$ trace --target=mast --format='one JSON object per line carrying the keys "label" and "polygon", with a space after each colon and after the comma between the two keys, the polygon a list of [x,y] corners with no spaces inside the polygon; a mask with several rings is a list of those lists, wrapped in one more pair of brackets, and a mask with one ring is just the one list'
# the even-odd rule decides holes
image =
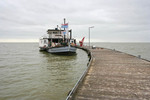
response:
{"label": "mast", "polygon": [[[66,41],[66,37],[65,36],[67,35],[64,34],[64,41]],[[64,17],[64,25],[66,23],[66,19]],[[64,32],[65,32],[65,26],[64,28]]]}

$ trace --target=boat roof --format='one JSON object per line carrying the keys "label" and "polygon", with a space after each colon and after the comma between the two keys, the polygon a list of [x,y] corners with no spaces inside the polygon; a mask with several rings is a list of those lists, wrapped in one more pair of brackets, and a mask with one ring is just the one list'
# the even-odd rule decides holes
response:
{"label": "boat roof", "polygon": [[61,30],[57,28],[53,29],[49,29],[46,31],[63,31],[65,30]]}
{"label": "boat roof", "polygon": [[[48,38],[44,37],[41,37],[40,40],[47,39],[64,39],[62,38],[50,38],[46,37]],[[77,40],[73,38],[72,38],[71,40]],[[69,39],[71,38],[67,38],[65,39]]]}
{"label": "boat roof", "polygon": [[[50,31],[65,31],[61,29],[61,30],[57,28],[53,29],[48,29],[47,32]],[[71,32],[71,30],[67,30],[70,32]]]}

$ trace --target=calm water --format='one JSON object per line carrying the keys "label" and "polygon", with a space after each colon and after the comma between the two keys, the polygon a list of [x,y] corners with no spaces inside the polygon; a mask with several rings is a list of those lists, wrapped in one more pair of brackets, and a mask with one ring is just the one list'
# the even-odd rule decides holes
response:
{"label": "calm water", "polygon": [[136,56],[141,55],[141,57],[145,59],[150,60],[150,43],[93,43],[91,44],[99,47],[102,47],[111,49],[115,49],[115,50],[123,52]]}
{"label": "calm water", "polygon": [[77,55],[69,56],[62,56],[54,55],[44,52],[39,52],[38,43],[0,43],[0,100],[64,100],[67,96],[68,92],[72,89],[74,85],[79,78],[80,76],[86,68],[88,61],[87,53],[79,49],[77,51]]}
{"label": "calm water", "polygon": [[[62,56],[54,55],[44,52],[39,52],[38,43],[0,43],[0,100],[63,100],[67,97],[68,91],[70,91],[73,87],[76,82],[85,69],[88,62],[88,58],[86,52],[83,51],[79,49],[77,51],[77,55],[71,56]],[[91,43],[94,45],[101,47],[113,49],[125,52],[136,56],[141,54],[142,58],[144,58],[150,60],[150,43]]]}

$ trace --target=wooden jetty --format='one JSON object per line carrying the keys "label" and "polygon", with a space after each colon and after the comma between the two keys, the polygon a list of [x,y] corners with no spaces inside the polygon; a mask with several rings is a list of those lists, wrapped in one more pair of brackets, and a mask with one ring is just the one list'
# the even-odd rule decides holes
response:
{"label": "wooden jetty", "polygon": [[67,99],[68,100],[150,100],[150,62],[131,55],[113,50],[106,49],[102,48],[98,48],[94,49],[90,49],[91,52],[93,57],[93,60],[88,70],[82,79],[78,84],[75,89],[70,95]]}

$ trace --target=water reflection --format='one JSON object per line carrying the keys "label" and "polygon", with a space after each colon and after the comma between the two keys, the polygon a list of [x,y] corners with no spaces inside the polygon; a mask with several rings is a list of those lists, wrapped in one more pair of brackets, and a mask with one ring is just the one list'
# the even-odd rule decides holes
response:
{"label": "water reflection", "polygon": [[[52,96],[50,93],[50,97],[54,99],[59,100],[58,98],[63,98],[67,97],[68,92],[72,89],[74,85],[84,70],[85,70],[88,59],[83,60],[82,65],[81,62],[82,56],[88,57],[87,56],[86,52],[83,51],[78,49],[76,55],[69,56],[67,55],[58,55],[52,54],[45,52],[40,52],[44,58],[44,68],[42,69],[43,71],[43,76],[44,74],[46,78],[44,79],[47,79],[46,84],[49,84],[47,88],[51,90],[46,90],[53,94]],[[59,93],[59,97],[58,95]]]}

